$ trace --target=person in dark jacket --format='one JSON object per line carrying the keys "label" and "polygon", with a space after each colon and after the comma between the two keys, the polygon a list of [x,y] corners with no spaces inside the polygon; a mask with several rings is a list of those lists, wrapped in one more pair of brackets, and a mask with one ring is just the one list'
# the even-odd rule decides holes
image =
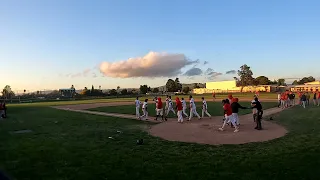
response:
{"label": "person in dark jacket", "polygon": [[247,109],[247,108],[242,106],[238,103],[239,99],[237,98],[233,98],[232,101],[231,107],[232,111],[232,115],[235,122],[238,126],[240,125],[238,113],[239,112],[239,108],[242,109]]}
{"label": "person in dark jacket", "polygon": [[1,103],[0,101],[0,118],[5,118],[6,116],[6,107],[5,102]]}
{"label": "person in dark jacket", "polygon": [[317,92],[315,91],[313,95],[313,100],[314,106],[317,106]]}
{"label": "person in dark jacket", "polygon": [[262,126],[261,121],[263,113],[262,106],[260,102],[257,97],[254,100],[254,102],[252,102],[252,108],[256,108],[257,112],[256,110],[256,125],[255,129],[260,130],[262,129]]}
{"label": "person in dark jacket", "polygon": [[7,118],[7,109],[6,104],[7,103],[3,102],[4,112],[4,118]]}
{"label": "person in dark jacket", "polygon": [[301,98],[302,105],[305,109],[306,105],[307,98],[305,93],[303,93],[303,96],[302,94]]}

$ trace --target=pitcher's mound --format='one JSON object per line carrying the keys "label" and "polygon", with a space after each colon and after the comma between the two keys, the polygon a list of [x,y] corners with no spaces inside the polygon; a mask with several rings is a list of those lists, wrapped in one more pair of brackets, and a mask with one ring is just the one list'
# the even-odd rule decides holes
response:
{"label": "pitcher's mound", "polygon": [[170,121],[153,126],[149,131],[151,135],[155,136],[171,141],[177,141],[194,143],[207,144],[217,145],[222,144],[241,144],[253,142],[259,142],[266,141],[278,138],[283,136],[287,133],[286,129],[279,125],[271,122],[263,121],[263,130],[258,131],[254,129],[255,125],[252,119],[251,115],[240,116],[240,131],[235,133],[233,128],[226,126],[223,132],[218,129],[222,126],[222,117],[216,117],[212,119],[204,119],[200,120],[194,119],[191,121],[186,121],[182,124],[178,123],[175,121]]}

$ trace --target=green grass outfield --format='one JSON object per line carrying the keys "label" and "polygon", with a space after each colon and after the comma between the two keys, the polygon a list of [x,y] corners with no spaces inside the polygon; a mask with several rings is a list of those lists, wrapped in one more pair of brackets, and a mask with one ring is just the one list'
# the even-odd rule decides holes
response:
{"label": "green grass outfield", "polygon": [[[133,102],[133,105],[113,106],[106,107],[102,107],[90,109],[88,110],[97,111],[111,113],[130,114],[135,115],[135,106]],[[213,116],[223,116],[223,112],[222,105],[220,102],[207,102],[208,106],[208,112]],[[277,107],[278,103],[274,102],[263,102],[262,104],[264,109],[268,109],[270,108]],[[155,108],[155,104],[148,103],[148,110],[149,116],[156,116]],[[202,109],[202,103],[200,102],[196,102],[197,107],[197,111],[201,117]],[[240,115],[247,114],[253,111],[250,109],[240,109],[239,112]],[[240,102],[241,105],[245,107],[251,107],[251,103],[249,102]],[[171,111],[168,117],[176,117]],[[189,109],[187,109],[187,113],[189,114]],[[187,106],[189,106],[189,103],[187,103]],[[139,113],[142,115],[142,112]]]}
{"label": "green grass outfield", "polygon": [[[84,100],[54,100],[47,102],[36,102],[30,103],[12,104],[8,104],[8,106],[49,106],[62,105],[83,104],[99,103],[118,102],[124,102],[133,101],[137,98],[133,97],[129,98],[124,98],[118,97],[120,98],[109,98],[101,99],[103,98]],[[248,100],[253,99],[254,94],[252,93],[233,93],[233,97],[237,97],[241,100],[241,99],[245,99]],[[260,99],[272,100],[277,101],[277,94],[275,93],[260,93]],[[203,95],[194,95],[192,96],[196,99],[200,99],[201,97],[205,97],[208,101],[212,100],[212,94],[205,94]],[[228,94],[217,94],[216,97],[218,99],[223,99],[227,98]],[[151,100],[155,97],[153,96],[145,96],[140,98],[141,101],[147,98]],[[177,97],[188,99],[189,95],[180,95]],[[172,96],[173,101],[174,100],[176,96]],[[163,94],[162,98],[165,99],[165,97]]]}
{"label": "green grass outfield", "polygon": [[[305,109],[298,107],[286,110],[273,118],[275,121],[285,126],[289,131],[288,135],[282,138],[262,143],[253,143],[242,145],[225,145],[215,146],[165,141],[140,130],[152,124],[146,122],[110,117],[99,116],[59,110],[47,107],[26,106],[24,107],[11,107],[8,119],[0,121],[0,169],[18,180],[95,180],[131,180],[135,179],[144,180],[158,179],[167,180],[223,179],[234,180],[284,180],[319,179],[320,153],[320,107],[309,107]],[[13,130],[31,129],[33,133],[21,134],[11,134]],[[145,144],[140,146],[136,145],[136,140],[141,138],[145,139]],[[109,135],[115,139],[108,139]],[[123,132],[118,135],[118,130]]]}

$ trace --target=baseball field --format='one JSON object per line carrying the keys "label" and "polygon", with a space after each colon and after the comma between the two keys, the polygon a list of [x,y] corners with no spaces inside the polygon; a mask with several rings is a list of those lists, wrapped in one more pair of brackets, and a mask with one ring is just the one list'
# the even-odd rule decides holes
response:
{"label": "baseball field", "polygon": [[[320,112],[319,107],[309,106],[305,109],[295,106],[284,110],[277,108],[276,94],[261,94],[261,101],[264,108],[263,131],[254,130],[254,124],[249,110],[240,110],[240,132],[234,133],[231,127],[222,132],[217,130],[222,124],[222,110],[221,99],[226,95],[217,95],[218,99],[214,102],[210,96],[206,96],[209,112],[213,117],[199,120],[195,118],[191,121],[178,125],[176,116],[170,115],[168,122],[155,122],[152,117],[149,121],[135,120],[134,98],[101,99],[97,100],[52,102],[16,104],[8,105],[8,118],[0,120],[0,169],[6,174],[14,179],[51,180],[78,180],[101,179],[105,180],[134,179],[148,180],[155,179],[239,179],[247,180],[294,179],[318,179],[320,172],[318,171],[320,155]],[[240,98],[240,105],[249,106],[252,94],[248,95],[234,95]],[[151,117],[155,115],[154,104],[150,102],[149,111]],[[200,96],[195,96],[196,104],[201,106]],[[144,143],[140,146],[135,142],[139,139],[143,139]],[[199,106],[198,112],[202,114]]]}

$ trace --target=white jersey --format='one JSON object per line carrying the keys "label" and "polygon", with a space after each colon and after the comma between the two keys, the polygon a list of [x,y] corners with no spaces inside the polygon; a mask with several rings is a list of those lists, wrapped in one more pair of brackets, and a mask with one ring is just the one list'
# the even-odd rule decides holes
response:
{"label": "white jersey", "polygon": [[156,108],[158,107],[158,100],[155,100]]}
{"label": "white jersey", "polygon": [[141,102],[139,100],[135,100],[135,103],[136,107],[140,107]]}
{"label": "white jersey", "polygon": [[186,105],[186,101],[184,100],[180,101],[182,102],[182,105],[185,109]]}
{"label": "white jersey", "polygon": [[192,108],[196,108],[196,106],[193,98],[191,98],[190,101],[190,107]]}
{"label": "white jersey", "polygon": [[166,107],[170,106],[169,105],[169,98],[166,98]]}
{"label": "white jersey", "polygon": [[143,109],[147,109],[148,103],[146,102],[144,102],[142,107]]}
{"label": "white jersey", "polygon": [[168,102],[168,107],[173,107],[173,104],[171,99],[169,99]]}
{"label": "white jersey", "polygon": [[203,100],[203,109],[207,109],[207,104],[205,100]]}

